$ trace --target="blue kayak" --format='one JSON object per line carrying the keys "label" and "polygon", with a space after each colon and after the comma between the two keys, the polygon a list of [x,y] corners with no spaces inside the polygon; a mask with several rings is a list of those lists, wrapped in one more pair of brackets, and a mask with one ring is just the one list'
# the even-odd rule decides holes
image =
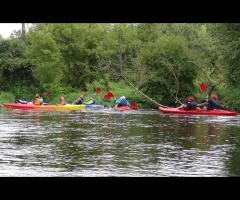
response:
{"label": "blue kayak", "polygon": [[104,107],[104,105],[91,104],[89,105],[85,105],[85,110],[86,108],[89,109],[103,109]]}

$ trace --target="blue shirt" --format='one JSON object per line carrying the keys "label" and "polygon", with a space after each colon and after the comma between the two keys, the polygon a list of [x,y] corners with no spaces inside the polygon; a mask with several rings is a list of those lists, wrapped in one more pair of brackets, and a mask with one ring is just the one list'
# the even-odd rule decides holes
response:
{"label": "blue shirt", "polygon": [[118,100],[114,103],[119,107],[124,106],[129,106],[130,108],[130,105],[128,101],[126,100]]}

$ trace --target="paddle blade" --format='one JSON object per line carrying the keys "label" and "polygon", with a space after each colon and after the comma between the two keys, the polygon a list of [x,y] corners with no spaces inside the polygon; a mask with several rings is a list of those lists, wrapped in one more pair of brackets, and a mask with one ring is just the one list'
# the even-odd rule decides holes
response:
{"label": "paddle blade", "polygon": [[207,89],[206,91],[206,85],[202,82],[200,85],[200,89],[201,87],[202,92],[206,93]]}
{"label": "paddle blade", "polygon": [[102,88],[98,88],[96,91],[96,94],[98,94],[102,92]]}
{"label": "paddle blade", "polygon": [[135,102],[131,102],[130,105],[133,110],[138,110],[138,108]]}
{"label": "paddle blade", "polygon": [[111,97],[106,94],[105,96],[104,94],[104,99],[107,100],[109,100]]}
{"label": "paddle blade", "polygon": [[107,95],[108,96],[111,98],[115,96],[110,92],[108,92]]}
{"label": "paddle blade", "polygon": [[136,107],[137,106],[135,102],[131,102],[130,104],[132,107]]}

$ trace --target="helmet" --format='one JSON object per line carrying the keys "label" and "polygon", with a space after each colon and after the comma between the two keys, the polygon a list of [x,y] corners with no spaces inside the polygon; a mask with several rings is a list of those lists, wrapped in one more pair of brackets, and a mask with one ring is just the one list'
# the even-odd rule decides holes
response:
{"label": "helmet", "polygon": [[126,98],[127,97],[124,96],[120,97],[120,100],[126,100]]}
{"label": "helmet", "polygon": [[193,97],[189,97],[188,96],[187,101],[191,102],[195,100],[195,98]]}
{"label": "helmet", "polygon": [[213,95],[212,94],[211,99],[216,100],[218,100],[218,96],[217,95]]}

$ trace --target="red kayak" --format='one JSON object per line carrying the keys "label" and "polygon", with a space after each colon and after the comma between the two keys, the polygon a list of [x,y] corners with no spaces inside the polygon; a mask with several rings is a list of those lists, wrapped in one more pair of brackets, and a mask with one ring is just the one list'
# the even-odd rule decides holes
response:
{"label": "red kayak", "polygon": [[122,107],[117,107],[116,110],[119,111],[126,111],[131,110],[131,108],[127,106],[120,106]]}
{"label": "red kayak", "polygon": [[165,108],[160,106],[159,109],[161,112],[165,113],[178,114],[195,115],[215,115],[232,116],[236,116],[237,114],[237,112],[230,111],[224,110],[190,110],[186,111],[182,108]]}

